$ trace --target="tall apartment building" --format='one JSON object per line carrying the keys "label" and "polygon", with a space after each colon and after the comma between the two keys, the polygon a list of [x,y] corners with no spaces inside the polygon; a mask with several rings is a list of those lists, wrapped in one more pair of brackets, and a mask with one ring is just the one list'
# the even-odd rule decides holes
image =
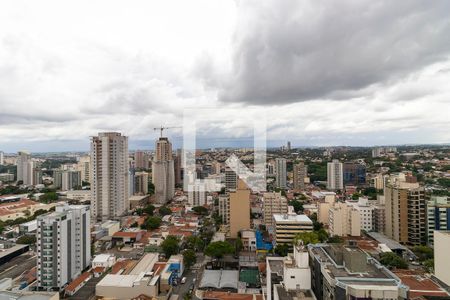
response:
{"label": "tall apartment building", "polygon": [[31,158],[31,154],[29,152],[25,151],[20,151],[19,150],[16,165],[17,163],[17,181],[21,181],[26,185],[33,185],[33,177],[34,163]]}
{"label": "tall apartment building", "polygon": [[276,244],[286,244],[292,246],[295,236],[299,233],[313,231],[313,222],[308,216],[304,215],[298,215],[291,211],[286,214],[274,214],[273,216],[275,231],[275,238]]}
{"label": "tall apartment building", "polygon": [[89,155],[85,156],[81,156],[78,161],[77,166],[77,170],[81,172],[81,179],[82,181],[91,183],[92,180],[91,175],[90,168],[91,170],[91,159]]}
{"label": "tall apartment building", "polygon": [[349,162],[345,162],[343,165],[343,184],[346,185],[362,186],[366,184],[366,169],[365,165],[359,163]]}
{"label": "tall apartment building", "polygon": [[236,191],[230,192],[230,207],[229,205],[230,216],[229,220],[230,236],[232,238],[237,238],[240,230],[246,229],[250,229],[250,190],[242,180],[238,180],[238,185]]}
{"label": "tall apartment building", "polygon": [[395,147],[389,146],[387,147],[377,147],[372,149],[372,157],[374,158],[383,156],[389,153],[393,153],[397,152],[397,148]]}
{"label": "tall apartment building", "polygon": [[286,159],[284,158],[276,158],[275,161],[275,181],[276,187],[281,188],[283,189],[287,187],[287,183],[286,182],[287,178]]}
{"label": "tall apartment building", "polygon": [[2,151],[0,151],[0,165],[4,165],[4,152]]}
{"label": "tall apartment building", "polygon": [[222,194],[224,195],[219,195],[219,215],[221,216],[223,224],[228,225],[230,221],[230,198],[229,194]]}
{"label": "tall apartment building", "polygon": [[263,194],[263,199],[264,219],[264,223],[267,227],[271,227],[274,225],[273,220],[273,214],[288,214],[288,203],[286,198],[279,193],[273,192],[268,192]]}
{"label": "tall apartment building", "polygon": [[360,216],[360,224],[361,230],[364,230],[368,232],[373,230],[373,216],[374,206],[370,204],[369,203],[368,198],[362,197],[361,196],[357,202],[350,201],[346,203],[351,205],[359,212]]}
{"label": "tall apartment building", "polygon": [[293,185],[295,190],[305,189],[305,180],[307,177],[307,167],[304,163],[303,161],[293,165]]}
{"label": "tall apartment building", "polygon": [[450,229],[450,199],[445,196],[432,196],[427,202],[426,208],[427,212],[427,219],[426,223],[427,231],[427,244],[432,247],[434,244],[434,230],[449,231]]}
{"label": "tall apartment building", "polygon": [[64,205],[57,206],[54,212],[37,217],[37,240],[36,244],[37,258],[37,287],[42,290],[60,289],[81,274],[91,263],[90,215],[90,210],[89,206],[79,205],[74,206]]}
{"label": "tall apartment building", "polygon": [[373,231],[381,233],[385,233],[386,215],[386,209],[384,204],[378,204],[374,206],[373,215]]}
{"label": "tall apartment building", "polygon": [[226,167],[225,172],[225,186],[226,190],[230,191],[232,190],[236,190],[238,182],[238,178],[237,174],[231,169],[232,168]]}
{"label": "tall apartment building", "polygon": [[338,160],[334,159],[336,160],[332,160],[332,162],[328,162],[327,167],[327,189],[332,190],[342,190],[343,188],[343,164]]}
{"label": "tall apartment building", "polygon": [[152,166],[152,180],[155,187],[155,194],[156,202],[160,204],[164,204],[173,198],[175,189],[175,183],[174,162],[172,152],[172,145],[167,137],[160,137],[156,142],[156,152]]}
{"label": "tall apartment building", "polygon": [[360,212],[351,205],[347,203],[343,203],[339,202],[334,204],[332,208],[330,208],[329,213],[329,230],[330,236],[360,236],[361,232],[361,221]]}
{"label": "tall apartment building", "polygon": [[150,168],[150,158],[149,154],[143,151],[137,150],[134,155],[135,164],[135,168],[139,170],[146,170]]}
{"label": "tall apartment building", "polygon": [[196,185],[192,186],[189,186],[188,191],[188,203],[193,206],[202,206],[206,204],[206,195],[205,186],[203,185]]}
{"label": "tall apartment building", "polygon": [[149,174],[146,172],[136,172],[134,175],[134,194],[139,195],[147,195],[148,193]]}
{"label": "tall apartment building", "polygon": [[182,185],[183,183],[183,162],[182,164],[183,158],[182,159],[183,154],[182,149],[177,149],[175,158],[174,159],[175,184],[178,185]]}
{"label": "tall apartment building", "polygon": [[271,176],[275,175],[275,168],[273,163],[272,162],[268,162],[266,165],[266,172],[267,176]]}
{"label": "tall apartment building", "polygon": [[124,136],[116,132],[107,132],[91,138],[91,170],[92,182],[91,186],[92,198],[92,217],[99,220],[105,220],[118,218],[127,212],[129,205],[128,201],[129,197],[128,149],[128,137]]}
{"label": "tall apartment building", "polygon": [[390,183],[386,186],[384,191],[386,212],[385,217],[385,234],[389,237],[403,244],[418,245],[422,244],[426,242],[426,227],[425,192],[424,188],[420,187],[418,183],[410,183],[399,180],[394,183]]}
{"label": "tall apartment building", "polygon": [[67,191],[75,189],[82,186],[82,179],[81,172],[79,171],[63,171],[61,174],[61,190],[63,191]]}

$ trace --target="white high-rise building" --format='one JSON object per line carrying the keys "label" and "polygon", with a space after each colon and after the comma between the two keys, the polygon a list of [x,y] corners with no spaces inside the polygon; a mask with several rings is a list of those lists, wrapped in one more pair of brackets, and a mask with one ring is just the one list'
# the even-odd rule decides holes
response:
{"label": "white high-rise building", "polygon": [[31,156],[29,152],[25,151],[19,151],[18,153],[17,164],[17,181],[21,181],[26,185],[33,185],[33,175],[34,163],[31,159]]}
{"label": "white high-rise building", "polygon": [[99,135],[91,138],[91,170],[92,182],[91,186],[92,198],[92,217],[103,221],[116,218],[126,213],[129,206],[128,201],[129,197],[128,175],[128,137],[124,136],[116,132],[107,132],[105,133],[99,133]]}
{"label": "white high-rise building", "polygon": [[361,220],[359,211],[349,204],[340,202],[334,204],[332,208],[329,211],[329,230],[330,236],[348,236],[346,235],[355,236],[360,236],[361,232]]}
{"label": "white high-rise building", "polygon": [[81,171],[63,171],[61,177],[61,190],[63,191],[67,191],[75,189],[78,187],[81,187],[82,183]]}
{"label": "white high-rise building", "polygon": [[359,202],[346,202],[349,204],[353,206],[360,214],[360,224],[361,230],[364,230],[368,232],[373,230],[373,219],[374,209],[375,207],[373,205],[369,204],[368,198],[364,197],[360,197],[358,201]]}
{"label": "white high-rise building", "polygon": [[37,219],[37,241],[36,245],[37,257],[37,284],[38,288],[44,290],[59,289],[82,273],[91,263],[90,217],[90,210],[89,206],[81,205],[72,206],[66,205],[56,207],[55,212],[39,216]]}
{"label": "white high-rise building", "polygon": [[206,204],[206,197],[205,186],[203,185],[194,185],[188,187],[188,203],[193,206],[202,206]]}
{"label": "white high-rise building", "polygon": [[276,187],[285,189],[287,186],[286,182],[287,178],[286,163],[286,159],[282,158],[276,158],[275,163],[276,183]]}
{"label": "white high-rise building", "polygon": [[331,162],[328,162],[327,167],[327,189],[332,190],[342,190],[343,188],[343,164],[337,160],[336,159]]}
{"label": "white high-rise building", "polygon": [[152,164],[152,170],[153,174],[152,179],[153,183],[155,186],[155,192],[156,202],[160,204],[166,203],[173,198],[175,189],[175,181],[174,162],[172,152],[172,145],[167,137],[160,137],[156,143],[156,154],[154,160]]}
{"label": "white high-rise building", "polygon": [[82,181],[91,183],[91,175],[90,171],[91,167],[90,164],[91,160],[90,156],[86,155],[87,156],[81,156],[78,161],[77,166],[77,170],[81,172],[81,179]]}
{"label": "white high-rise building", "polygon": [[4,165],[4,152],[2,151],[0,151],[0,165]]}

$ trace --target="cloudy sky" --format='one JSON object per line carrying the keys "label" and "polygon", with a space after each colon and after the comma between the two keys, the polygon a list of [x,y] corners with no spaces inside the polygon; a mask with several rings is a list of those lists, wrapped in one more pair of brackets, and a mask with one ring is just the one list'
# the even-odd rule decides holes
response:
{"label": "cloudy sky", "polygon": [[[294,146],[371,145],[450,142],[450,1],[314,0],[245,0],[83,1],[15,1],[0,2],[0,149],[9,152],[25,149],[36,151],[88,150],[89,137],[100,131],[120,131],[129,136],[131,148],[152,148],[157,133],[152,128],[158,126],[182,126],[185,111],[207,110],[211,112],[200,127],[198,141],[199,146],[251,145],[251,119],[267,118],[268,145],[282,145],[289,139]],[[179,145],[182,135],[181,129],[175,128],[169,131],[169,136]]]}

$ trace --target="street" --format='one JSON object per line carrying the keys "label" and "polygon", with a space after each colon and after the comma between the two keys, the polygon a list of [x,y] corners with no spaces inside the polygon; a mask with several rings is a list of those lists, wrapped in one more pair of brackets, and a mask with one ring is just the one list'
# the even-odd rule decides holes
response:
{"label": "street", "polygon": [[[197,262],[190,270],[186,270],[183,275],[183,277],[186,277],[186,281],[184,284],[180,284],[173,289],[173,294],[179,295],[179,299],[183,299],[183,297],[187,294],[192,286],[195,291],[195,287],[200,279],[198,278],[197,277],[204,263],[204,257],[203,253],[197,253]],[[194,294],[193,292],[192,295],[192,299],[197,299]],[[193,281],[195,277],[198,280],[194,283]]]}

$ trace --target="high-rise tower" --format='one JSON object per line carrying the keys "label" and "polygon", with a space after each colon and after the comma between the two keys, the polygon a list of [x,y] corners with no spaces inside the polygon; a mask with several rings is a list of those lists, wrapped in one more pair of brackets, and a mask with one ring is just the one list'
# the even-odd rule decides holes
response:
{"label": "high-rise tower", "polygon": [[92,183],[91,187],[92,197],[92,217],[96,219],[103,220],[114,219],[125,214],[129,206],[128,203],[129,190],[128,183],[128,137],[124,136],[116,132],[107,132],[91,138],[91,171]]}

